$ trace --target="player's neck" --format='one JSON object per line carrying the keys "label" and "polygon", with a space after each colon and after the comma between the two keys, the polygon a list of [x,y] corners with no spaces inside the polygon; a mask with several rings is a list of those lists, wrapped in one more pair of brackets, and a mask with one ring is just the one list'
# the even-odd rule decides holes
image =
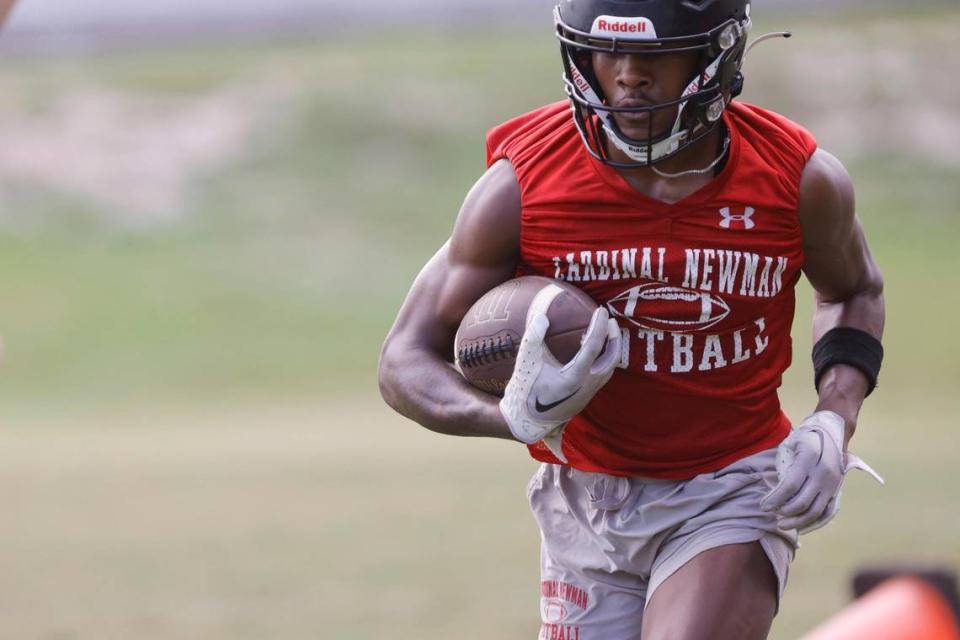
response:
{"label": "player's neck", "polygon": [[[723,160],[713,169],[700,173],[691,173],[675,177],[666,177],[660,174],[676,174],[692,170],[700,170],[710,166],[724,149],[723,140],[727,134],[725,127],[719,126],[702,139],[687,147],[672,157],[656,163],[657,172],[651,167],[640,167],[633,169],[616,169],[632,187],[646,196],[669,203],[674,203],[695,192],[715,178],[723,164]],[[628,158],[618,149],[607,143],[609,152],[614,159],[627,162]]]}

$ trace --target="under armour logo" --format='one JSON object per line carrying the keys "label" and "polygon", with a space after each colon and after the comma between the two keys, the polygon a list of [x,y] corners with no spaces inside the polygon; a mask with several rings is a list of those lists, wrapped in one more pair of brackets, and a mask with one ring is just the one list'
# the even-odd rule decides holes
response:
{"label": "under armour logo", "polygon": [[729,229],[732,222],[741,222],[744,229],[748,230],[754,228],[755,224],[751,219],[755,211],[753,207],[746,207],[743,214],[731,214],[729,207],[725,207],[718,210],[723,218],[718,225],[722,228]]}

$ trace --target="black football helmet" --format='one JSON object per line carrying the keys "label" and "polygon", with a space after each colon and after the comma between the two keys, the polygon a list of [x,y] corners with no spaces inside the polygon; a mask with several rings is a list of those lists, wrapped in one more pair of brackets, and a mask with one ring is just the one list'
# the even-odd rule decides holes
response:
{"label": "black football helmet", "polygon": [[[589,152],[603,163],[625,168],[647,166],[669,157],[705,136],[716,127],[728,103],[741,92],[744,80],[740,70],[751,25],[749,0],[561,0],[554,10],[556,35],[561,44],[565,91],[571,102],[575,123]],[[613,53],[649,53],[683,51],[696,51],[700,53],[697,70],[680,97],[671,101],[647,106],[627,107],[609,107],[592,70],[588,56],[595,51]],[[628,137],[620,130],[612,116],[614,112],[650,113],[647,140],[636,140]],[[653,130],[654,112],[671,108],[678,113],[672,129],[658,134]],[[622,162],[611,159],[603,142],[605,136],[632,161]]]}

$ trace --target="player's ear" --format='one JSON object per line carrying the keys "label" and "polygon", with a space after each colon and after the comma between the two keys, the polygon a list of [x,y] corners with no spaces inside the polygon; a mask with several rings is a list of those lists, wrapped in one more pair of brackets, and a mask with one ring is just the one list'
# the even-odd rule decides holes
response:
{"label": "player's ear", "polygon": [[592,52],[588,51],[578,51],[576,55],[576,61],[579,68],[583,71],[592,71]]}

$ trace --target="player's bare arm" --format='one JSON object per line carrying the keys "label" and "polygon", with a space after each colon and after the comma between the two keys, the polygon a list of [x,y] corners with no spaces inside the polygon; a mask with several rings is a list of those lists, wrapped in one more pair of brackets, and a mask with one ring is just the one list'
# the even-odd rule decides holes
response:
{"label": "player's bare arm", "polygon": [[[834,327],[852,327],[866,332],[878,340],[882,337],[884,322],[883,280],[880,271],[869,250],[863,230],[855,211],[854,189],[850,178],[842,164],[827,152],[819,150],[811,158],[803,174],[799,212],[803,235],[805,258],[804,271],[814,289],[816,306],[813,324],[813,339],[815,343]],[[830,410],[842,416],[845,422],[845,449],[856,427],[858,414],[868,388],[868,380],[860,370],[845,364],[837,364],[825,371],[820,379],[818,410]]]}
{"label": "player's bare arm", "polygon": [[461,320],[471,305],[491,288],[513,276],[519,260],[520,190],[513,168],[507,160],[499,160],[483,175],[467,195],[449,240],[426,265],[416,279],[383,346],[379,367],[379,385],[385,401],[398,412],[431,430],[452,435],[514,439],[498,406],[499,398],[470,386],[452,365],[454,336]]}
{"label": "player's bare arm", "polygon": [[863,400],[873,387],[882,357],[881,342],[884,320],[883,282],[880,272],[869,251],[863,231],[855,212],[853,186],[841,162],[819,149],[808,162],[801,180],[798,212],[802,230],[805,259],[804,270],[815,291],[814,342],[814,362],[819,398],[816,410],[794,429],[778,448],[777,466],[780,482],[764,500],[763,507],[777,514],[779,527],[809,532],[825,525],[836,515],[845,472],[852,468],[861,468],[882,481],[872,469],[847,450]]}
{"label": "player's bare arm", "polygon": [[[801,534],[822,526],[836,515],[844,476],[850,468],[869,468],[846,449],[863,400],[874,386],[882,358],[883,286],[855,215],[850,180],[840,163],[817,148],[814,134],[774,112],[736,100],[743,87],[742,65],[752,24],[749,0],[691,3],[666,0],[564,0],[553,9],[567,100],[543,106],[494,127],[487,141],[489,152],[512,163],[496,165],[468,197],[451,238],[416,281],[383,350],[380,380],[384,396],[398,411],[441,433],[511,437],[524,443],[541,465],[527,492],[541,535],[541,637],[633,639],[766,638]],[[451,363],[458,330],[480,324],[467,311],[489,288],[511,277],[522,256],[523,272],[548,280],[543,292],[574,286],[598,305],[573,359],[561,366],[544,344],[550,318],[542,299],[509,318],[524,330],[502,401],[470,388]],[[776,391],[789,364],[795,285],[803,265],[817,295],[814,363],[820,402],[812,415],[794,425],[783,411]],[[663,480],[664,495],[651,490],[650,479]]]}

